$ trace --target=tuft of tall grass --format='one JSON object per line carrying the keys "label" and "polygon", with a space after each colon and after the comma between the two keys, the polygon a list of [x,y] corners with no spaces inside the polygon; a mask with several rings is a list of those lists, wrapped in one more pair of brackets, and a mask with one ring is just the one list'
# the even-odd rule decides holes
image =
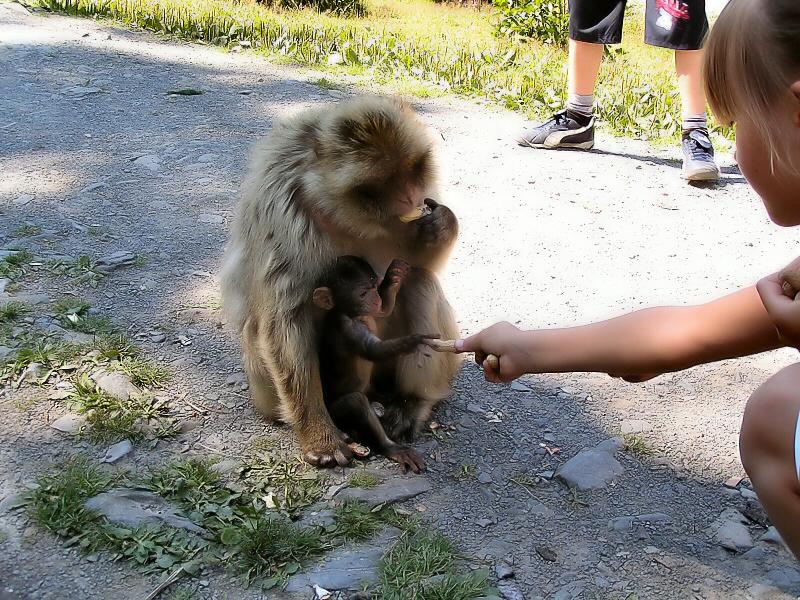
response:
{"label": "tuft of tall grass", "polygon": [[[488,17],[486,12],[477,12],[467,21],[451,8],[417,3],[410,0],[382,5],[367,19],[343,19],[307,11],[278,12],[255,4],[234,0],[37,0],[42,7],[76,16],[109,18],[157,32],[222,46],[241,44],[297,64],[322,66],[339,65],[333,68],[369,74],[377,82],[419,81],[438,90],[487,98],[505,106],[540,118],[564,104],[566,54],[561,48],[518,39],[493,37],[491,25],[482,26],[479,21]],[[598,115],[614,133],[644,138],[676,138],[680,130],[680,104],[675,87],[674,74],[663,54],[651,54],[649,49],[633,53],[611,52],[601,74],[603,85],[598,96]],[[731,130],[721,132],[731,139]]]}

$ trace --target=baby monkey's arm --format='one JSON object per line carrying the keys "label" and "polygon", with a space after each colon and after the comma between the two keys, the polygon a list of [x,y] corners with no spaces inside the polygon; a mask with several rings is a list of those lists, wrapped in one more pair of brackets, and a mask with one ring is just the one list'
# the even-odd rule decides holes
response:
{"label": "baby monkey's arm", "polygon": [[432,334],[414,334],[387,340],[382,340],[371,332],[365,324],[357,320],[344,316],[342,327],[342,333],[350,350],[361,357],[374,362],[413,352],[421,345],[427,345],[428,340],[434,339],[439,336]]}
{"label": "baby monkey's arm", "polygon": [[406,262],[400,259],[394,259],[389,266],[378,290],[382,301],[382,309],[378,317],[383,318],[390,316],[394,309],[398,292],[410,269],[410,265]]}

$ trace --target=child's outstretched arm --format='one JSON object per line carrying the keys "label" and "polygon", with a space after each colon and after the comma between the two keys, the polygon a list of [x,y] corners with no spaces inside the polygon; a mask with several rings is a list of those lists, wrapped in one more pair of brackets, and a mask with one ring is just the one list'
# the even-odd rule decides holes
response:
{"label": "child's outstretched arm", "polygon": [[[641,310],[616,318],[583,326],[559,329],[522,331],[508,323],[499,323],[457,343],[457,349],[476,353],[476,361],[484,364],[486,378],[492,382],[509,381],[524,373],[569,372],[603,372],[634,381],[704,363],[752,354],[784,346],[756,289],[752,286],[703,305],[683,307],[660,307]],[[488,353],[500,356],[499,372],[483,362]]]}

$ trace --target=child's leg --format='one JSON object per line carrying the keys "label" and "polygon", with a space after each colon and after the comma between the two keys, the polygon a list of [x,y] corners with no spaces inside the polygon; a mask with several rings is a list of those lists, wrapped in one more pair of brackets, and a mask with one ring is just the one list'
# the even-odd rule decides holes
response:
{"label": "child's leg", "polygon": [[740,434],[740,449],[742,462],[767,513],[795,555],[800,559],[800,482],[797,465],[800,460],[800,432],[797,427],[800,410],[800,364],[795,364],[782,370],[768,380],[754,392],[747,404]]}
{"label": "child's leg", "polygon": [[675,50],[675,64],[682,104],[682,112],[684,119],[688,115],[701,115],[705,118],[706,106],[706,100],[703,85],[702,69],[703,55],[703,50]]}

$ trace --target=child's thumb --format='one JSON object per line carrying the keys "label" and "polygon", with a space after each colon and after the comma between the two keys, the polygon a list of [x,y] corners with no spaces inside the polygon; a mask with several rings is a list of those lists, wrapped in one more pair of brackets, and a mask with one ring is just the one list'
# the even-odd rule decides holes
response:
{"label": "child's thumb", "polygon": [[455,341],[455,347],[458,352],[474,352],[480,349],[479,334],[476,334],[465,339],[459,339]]}

